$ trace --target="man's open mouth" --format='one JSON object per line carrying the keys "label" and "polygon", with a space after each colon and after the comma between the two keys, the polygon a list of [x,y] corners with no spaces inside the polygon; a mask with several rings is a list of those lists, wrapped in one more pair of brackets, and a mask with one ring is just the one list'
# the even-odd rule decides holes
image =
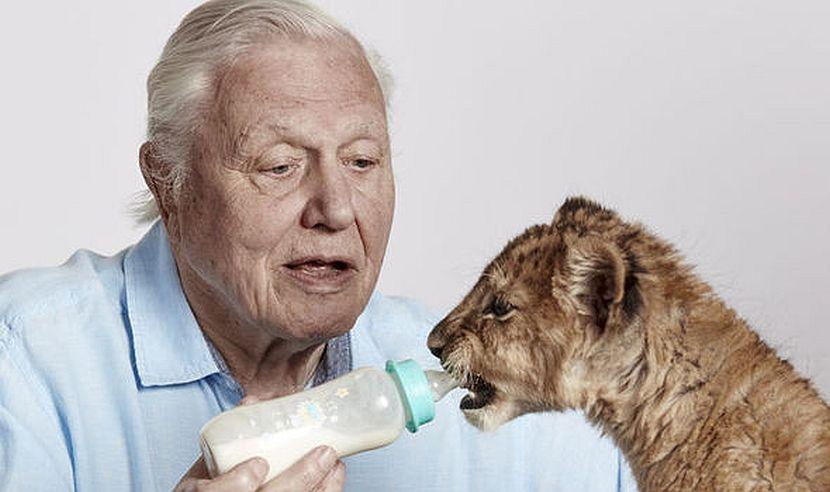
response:
{"label": "man's open mouth", "polygon": [[470,392],[460,401],[460,409],[465,410],[473,410],[482,408],[491,402],[496,393],[496,389],[492,384],[488,382],[480,375],[476,373],[468,373],[461,386]]}
{"label": "man's open mouth", "polygon": [[292,262],[285,265],[288,269],[299,272],[309,276],[322,279],[336,276],[343,272],[349,271],[354,269],[353,265],[348,261],[341,259],[335,259],[329,260],[317,258],[311,258]]}

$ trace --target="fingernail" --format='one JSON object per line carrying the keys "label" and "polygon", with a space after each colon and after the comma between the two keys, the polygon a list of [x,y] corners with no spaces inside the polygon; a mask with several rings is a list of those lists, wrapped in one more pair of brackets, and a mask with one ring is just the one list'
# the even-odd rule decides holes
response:
{"label": "fingernail", "polygon": [[267,475],[269,468],[268,462],[264,459],[259,457],[252,458],[251,468],[254,474],[261,480]]}
{"label": "fingernail", "polygon": [[338,458],[335,452],[331,447],[327,446],[323,446],[318,449],[317,453],[317,458],[319,465],[325,469],[331,468],[336,462]]}
{"label": "fingernail", "polygon": [[248,405],[253,404],[258,402],[259,400],[257,397],[253,396],[244,396],[240,401],[240,405]]}

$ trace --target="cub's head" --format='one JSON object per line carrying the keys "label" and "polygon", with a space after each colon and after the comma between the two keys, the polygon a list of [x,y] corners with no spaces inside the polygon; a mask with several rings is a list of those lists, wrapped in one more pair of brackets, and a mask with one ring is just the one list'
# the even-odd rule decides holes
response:
{"label": "cub's head", "polygon": [[561,206],[551,225],[535,225],[511,241],[487,267],[471,291],[432,331],[428,340],[428,347],[470,392],[461,400],[461,408],[470,422],[481,429],[490,430],[524,413],[582,407],[608,375],[637,354],[637,324],[644,305],[641,284],[644,273],[634,253],[637,241],[648,241],[642,227],[625,223],[613,212],[583,198],[570,198]]}

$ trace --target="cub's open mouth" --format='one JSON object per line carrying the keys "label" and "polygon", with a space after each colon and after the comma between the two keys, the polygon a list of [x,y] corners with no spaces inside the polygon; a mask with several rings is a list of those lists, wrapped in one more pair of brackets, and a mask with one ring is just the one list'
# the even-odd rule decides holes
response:
{"label": "cub's open mouth", "polygon": [[480,375],[476,373],[469,373],[461,385],[462,388],[468,389],[469,393],[460,401],[460,409],[465,410],[470,410],[479,409],[491,402],[496,392],[496,388],[488,382]]}

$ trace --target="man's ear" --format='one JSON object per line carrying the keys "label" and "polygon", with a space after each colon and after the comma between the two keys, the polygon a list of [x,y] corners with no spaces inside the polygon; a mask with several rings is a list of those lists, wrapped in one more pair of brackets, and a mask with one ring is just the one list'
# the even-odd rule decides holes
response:
{"label": "man's ear", "polygon": [[172,184],[169,179],[164,179],[170,175],[170,171],[167,166],[159,157],[154,146],[151,142],[146,142],[141,145],[139,152],[139,159],[140,167],[144,180],[150,191],[153,195],[161,217],[169,228],[169,217],[175,213],[175,202],[173,194]]}
{"label": "man's ear", "polygon": [[578,302],[582,313],[590,316],[600,335],[606,332],[609,325],[609,320],[618,319],[622,316],[631,317],[641,306],[641,298],[636,278],[636,268],[616,244],[596,237],[585,237],[577,239],[568,249],[567,266],[571,293]]}

